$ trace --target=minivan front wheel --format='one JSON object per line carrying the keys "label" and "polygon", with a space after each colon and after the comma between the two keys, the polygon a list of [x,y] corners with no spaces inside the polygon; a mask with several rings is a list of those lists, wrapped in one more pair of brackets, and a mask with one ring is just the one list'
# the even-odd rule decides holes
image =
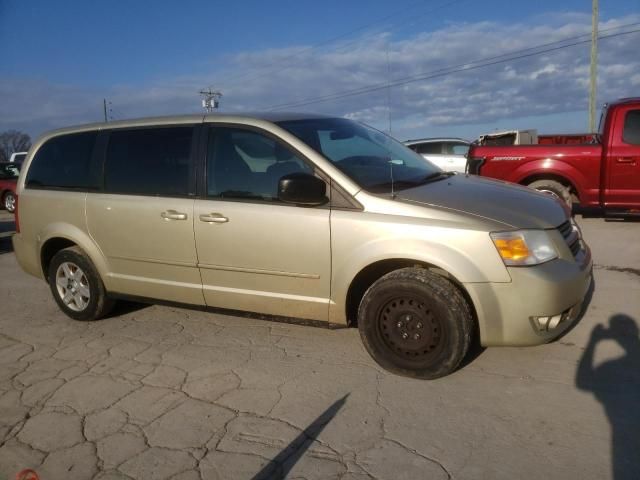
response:
{"label": "minivan front wheel", "polygon": [[96,320],[108,314],[114,303],[107,295],[104,285],[90,259],[77,247],[71,247],[58,251],[50,261],[48,280],[53,296],[61,310],[72,319],[86,321]]}
{"label": "minivan front wheel", "polygon": [[468,303],[456,287],[447,279],[423,268],[403,268],[384,275],[369,288],[362,299],[358,313],[358,326],[363,343],[368,352],[379,365],[392,372],[407,376],[426,379],[434,379],[450,374],[458,367],[468,350],[473,328],[473,322]]}

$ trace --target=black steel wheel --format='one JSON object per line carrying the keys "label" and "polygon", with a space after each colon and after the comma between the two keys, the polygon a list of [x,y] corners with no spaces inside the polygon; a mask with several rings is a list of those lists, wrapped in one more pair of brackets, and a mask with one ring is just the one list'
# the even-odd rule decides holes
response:
{"label": "black steel wheel", "polygon": [[383,276],[368,289],[361,302],[358,314],[358,325],[364,345],[375,361],[387,370],[407,376],[428,379],[438,378],[453,372],[465,356],[469,346],[473,327],[473,322],[469,306],[460,291],[447,279],[423,268],[403,268]]}

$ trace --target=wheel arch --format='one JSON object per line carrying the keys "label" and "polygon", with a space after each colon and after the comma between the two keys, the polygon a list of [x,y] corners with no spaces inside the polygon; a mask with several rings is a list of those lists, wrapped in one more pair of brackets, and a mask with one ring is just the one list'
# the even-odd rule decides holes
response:
{"label": "wheel arch", "polygon": [[107,263],[103,254],[87,233],[72,225],[62,224],[57,224],[49,227],[40,237],[42,239],[39,251],[40,268],[45,279],[48,277],[48,270],[51,260],[56,253],[65,248],[76,246],[86,254],[94,265],[105,284],[107,279],[106,274],[108,272]]}
{"label": "wheel arch", "polygon": [[345,315],[348,326],[353,327],[357,326],[357,314],[360,303],[366,291],[379,279],[383,276],[395,270],[411,267],[424,268],[430,271],[448,279],[457,289],[463,296],[467,302],[472,313],[474,324],[477,328],[478,320],[474,303],[462,282],[449,272],[438,266],[425,261],[406,258],[389,258],[376,261],[362,268],[354,277],[351,282],[347,291],[345,303]]}
{"label": "wheel arch", "polygon": [[580,199],[585,197],[585,193],[583,190],[586,180],[583,174],[571,165],[553,160],[544,160],[538,162],[525,164],[526,168],[521,168],[517,169],[509,180],[526,186],[534,181],[541,180],[553,180],[562,183],[570,188],[570,192]]}

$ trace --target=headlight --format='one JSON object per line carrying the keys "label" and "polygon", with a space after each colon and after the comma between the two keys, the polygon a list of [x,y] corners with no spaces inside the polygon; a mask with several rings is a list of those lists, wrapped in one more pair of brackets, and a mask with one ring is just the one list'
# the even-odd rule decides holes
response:
{"label": "headlight", "polygon": [[491,238],[505,264],[509,266],[518,266],[535,265],[543,263],[556,258],[558,255],[546,231],[542,230],[519,230],[521,231],[501,232],[496,232],[490,233]]}

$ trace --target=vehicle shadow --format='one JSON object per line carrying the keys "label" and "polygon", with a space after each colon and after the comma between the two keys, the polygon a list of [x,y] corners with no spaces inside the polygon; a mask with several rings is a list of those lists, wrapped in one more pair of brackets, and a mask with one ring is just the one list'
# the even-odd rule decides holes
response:
{"label": "vehicle shadow", "polygon": [[279,479],[285,479],[289,473],[305,452],[314,442],[322,431],[333,419],[346,402],[349,395],[348,393],[331,405],[322,413],[302,432],[286,446],[251,479],[254,480]]}
{"label": "vehicle shadow", "polygon": [[151,306],[151,304],[125,300],[118,299],[112,311],[107,314],[105,318],[113,318],[129,314],[147,308]]}
{"label": "vehicle shadow", "polygon": [[[576,378],[576,386],[582,390],[592,392],[604,408],[611,426],[612,436],[611,457],[613,477],[615,480],[640,479],[640,342],[638,325],[632,317],[622,313],[610,316],[608,329],[600,323],[593,330],[577,369]],[[623,356],[594,366],[594,357],[597,344],[604,340],[614,340],[625,350]]]}
{"label": "vehicle shadow", "polygon": [[11,234],[15,229],[15,224],[13,220],[0,220],[0,254],[9,253],[13,251],[13,248],[11,238]]}

